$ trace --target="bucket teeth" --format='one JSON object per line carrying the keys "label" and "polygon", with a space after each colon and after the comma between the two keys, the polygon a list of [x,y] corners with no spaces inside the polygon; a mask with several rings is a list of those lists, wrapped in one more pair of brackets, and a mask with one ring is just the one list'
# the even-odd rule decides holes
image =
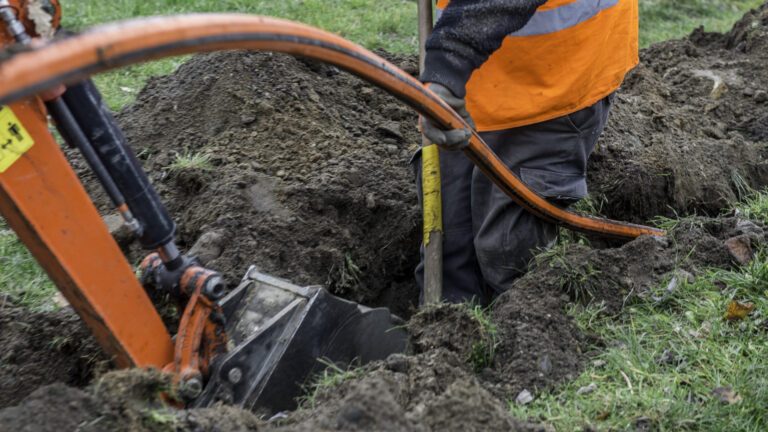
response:
{"label": "bucket teeth", "polygon": [[205,406],[220,401],[253,410],[268,411],[273,413],[296,408],[296,399],[302,395],[314,374],[322,371],[331,362],[342,368],[346,368],[384,359],[391,354],[406,351],[407,334],[402,327],[403,322],[384,308],[372,309],[334,296],[321,287],[300,287],[251,269],[238,287],[220,302],[228,323],[227,328],[232,345],[228,353],[217,360],[207,385],[194,405]]}

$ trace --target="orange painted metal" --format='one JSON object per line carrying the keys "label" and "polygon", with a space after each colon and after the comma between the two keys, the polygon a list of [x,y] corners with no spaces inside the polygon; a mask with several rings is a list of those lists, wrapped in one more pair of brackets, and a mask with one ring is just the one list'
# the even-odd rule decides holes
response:
{"label": "orange painted metal", "polygon": [[49,132],[45,108],[38,98],[29,98],[9,105],[35,144],[0,176],[0,212],[90,329],[107,354],[111,355],[118,367],[139,366],[152,366],[161,368],[173,360],[173,346],[166,328],[80,182]]}
{"label": "orange painted metal", "polygon": [[185,271],[180,281],[180,285],[189,298],[180,321],[176,342],[173,367],[173,371],[179,379],[186,380],[196,377],[207,376],[210,365],[215,356],[226,351],[227,337],[223,327],[223,321],[216,322],[212,319],[214,312],[223,318],[220,306],[206,298],[202,293],[205,281],[214,272],[194,265]]}
{"label": "orange painted metal", "polygon": [[[35,26],[28,16],[28,6],[31,0],[9,0],[10,6],[14,9],[19,20],[23,23],[28,34],[34,37],[37,37]],[[55,12],[52,17],[51,26],[55,29],[59,28],[61,20],[61,8],[59,0],[49,0]],[[5,31],[0,31],[0,46],[3,46],[15,43],[12,37]]]}
{"label": "orange painted metal", "polygon": [[[416,80],[382,58],[338,36],[301,24],[271,18],[234,14],[208,14],[135,20],[98,27],[76,37],[56,42],[28,53],[22,53],[0,64],[0,104],[48,89],[58,84],[76,81],[96,73],[157,58],[197,52],[230,49],[248,49],[274,51],[307,57],[336,65],[388,91],[423,115],[448,128],[466,127],[464,121],[438,97]],[[574,230],[616,238],[631,239],[643,235],[660,236],[666,234],[658,229],[575,214],[553,205],[530,189],[494,154],[478,135],[474,134],[465,153],[499,188],[519,204],[538,217]]]}

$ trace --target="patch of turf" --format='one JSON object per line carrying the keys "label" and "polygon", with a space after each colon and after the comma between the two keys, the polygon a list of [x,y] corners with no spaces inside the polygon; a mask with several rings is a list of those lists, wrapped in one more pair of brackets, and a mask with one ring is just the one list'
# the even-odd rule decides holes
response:
{"label": "patch of turf", "polygon": [[645,47],[654,43],[687,35],[697,27],[704,26],[705,30],[715,32],[723,32],[729,30],[735,21],[742,17],[747,10],[762,5],[764,0],[640,0],[640,38],[641,46]]}
{"label": "patch of turf", "polygon": [[0,217],[0,306],[9,298],[14,304],[25,306],[38,310],[43,309],[51,309],[55,307],[50,298],[56,293],[56,289],[47,276],[15,234],[7,226],[4,220]]}
{"label": "patch of turf", "polygon": [[[561,431],[598,430],[718,430],[759,431],[768,430],[768,420],[764,408],[768,403],[768,367],[764,360],[768,352],[768,254],[764,250],[748,265],[736,270],[713,269],[691,282],[681,280],[667,296],[656,296],[630,306],[620,316],[606,316],[600,313],[600,305],[573,308],[572,314],[584,331],[599,337],[608,347],[596,347],[600,353],[577,379],[553,392],[542,394],[529,406],[509,405],[513,416],[546,423]],[[738,209],[759,221],[768,223],[768,194],[752,194]],[[729,308],[751,310],[743,319],[735,319]],[[667,283],[658,289],[665,292]],[[664,220],[667,225],[675,221]]]}

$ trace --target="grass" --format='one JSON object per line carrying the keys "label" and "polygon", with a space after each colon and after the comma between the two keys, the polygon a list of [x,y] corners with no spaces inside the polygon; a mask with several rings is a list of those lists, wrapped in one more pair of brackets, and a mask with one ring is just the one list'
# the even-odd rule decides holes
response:
{"label": "grass", "polygon": [[[768,352],[768,253],[760,252],[751,264],[737,270],[712,269],[692,282],[680,281],[675,291],[656,301],[650,299],[628,307],[619,317],[604,317],[598,305],[573,308],[572,315],[584,331],[598,336],[609,345],[586,369],[577,379],[553,392],[543,394],[529,406],[509,405],[513,416],[547,423],[559,431],[600,430],[654,430],[759,431],[768,430],[768,416],[763,408],[768,405],[768,367],[764,361]],[[754,194],[738,207],[740,211],[768,224],[768,194]],[[733,302],[754,305],[754,311],[742,320],[727,320],[726,314]]]}
{"label": "grass", "polygon": [[588,244],[588,240],[577,236],[567,235],[560,238],[557,244],[550,248],[544,250],[533,259],[537,265],[547,265],[551,267],[561,269],[558,284],[565,293],[570,297],[572,301],[579,303],[589,303],[594,297],[595,282],[599,280],[601,272],[588,262],[573,264],[571,260],[567,259],[565,253],[567,249],[572,243],[581,244]]}
{"label": "grass", "polygon": [[469,315],[479,324],[480,330],[477,341],[473,344],[468,362],[476,372],[480,372],[486,368],[492,366],[499,342],[498,337],[498,329],[492,320],[488,309],[478,305],[467,304]]}
{"label": "grass", "polygon": [[19,239],[7,226],[2,218],[0,218],[0,307],[4,303],[6,298],[10,299],[14,304],[28,307],[37,310],[54,308],[55,306],[51,300],[57,290]]}
{"label": "grass", "polygon": [[330,361],[319,359],[326,367],[324,371],[316,376],[299,402],[300,406],[307,408],[314,409],[318,399],[323,393],[332,391],[344,382],[357,377],[364,371],[360,368],[351,367],[345,370]]}
{"label": "grass", "polygon": [[173,172],[187,170],[194,170],[209,171],[214,169],[210,161],[210,155],[198,153],[186,153],[177,155],[174,161],[169,165],[168,169]]}
{"label": "grass", "polygon": [[708,31],[715,31],[722,32],[727,31],[749,8],[755,8],[763,4],[764,0],[640,0],[641,34],[640,42],[643,47],[661,41],[680,37],[689,33],[697,27],[702,26]]}

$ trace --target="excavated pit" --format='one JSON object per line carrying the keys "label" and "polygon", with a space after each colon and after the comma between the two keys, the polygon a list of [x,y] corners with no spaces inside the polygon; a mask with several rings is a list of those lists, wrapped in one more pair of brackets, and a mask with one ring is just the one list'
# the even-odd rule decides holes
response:
{"label": "excavated pit", "polygon": [[[626,304],[646,298],[663,282],[711,267],[729,268],[735,264],[723,242],[738,236],[756,247],[767,240],[762,225],[718,214],[749,187],[761,188],[768,184],[765,147],[768,139],[768,5],[746,16],[727,34],[696,33],[685,39],[661,43],[643,51],[642,62],[619,91],[609,125],[590,163],[589,178],[593,202],[603,215],[642,223],[661,215],[708,215],[683,221],[667,239],[642,238],[620,246],[596,248],[575,244],[540,259],[488,312],[497,332],[494,361],[480,366],[473,361],[483,329],[468,308],[445,306],[414,316],[409,323],[414,352],[366,367],[337,386],[320,391],[298,411],[271,422],[230,407],[173,412],[162,409],[152,391],[165,387],[163,377],[135,371],[106,374],[82,390],[64,386],[43,387],[21,402],[32,387],[60,380],[78,387],[88,379],[72,380],[68,374],[41,375],[25,392],[14,392],[14,382],[0,381],[6,405],[22,404],[0,411],[0,424],[19,430],[54,430],[54,425],[77,421],[85,431],[98,420],[116,430],[547,430],[509,417],[507,403],[525,389],[534,396],[574,377],[602,342],[582,333],[564,311],[572,302],[603,302],[604,313],[619,314]],[[301,284],[325,284],[338,295],[372,305],[387,305],[407,316],[417,298],[411,274],[416,261],[420,227],[409,157],[419,141],[413,114],[386,95],[333,68],[278,55],[235,52],[196,56],[172,75],[153,79],[134,103],[117,117],[179,225],[180,244],[189,249],[203,236],[194,251],[235,282],[252,262],[265,271]],[[21,333],[4,324],[2,337],[54,340],[54,333]],[[27,355],[49,358],[61,356],[42,343]],[[0,322],[16,321],[15,309],[0,309]],[[414,58],[395,58],[395,62],[415,73]],[[135,245],[125,246],[133,260],[141,256]],[[216,426],[216,419],[225,419],[229,424]]]}

